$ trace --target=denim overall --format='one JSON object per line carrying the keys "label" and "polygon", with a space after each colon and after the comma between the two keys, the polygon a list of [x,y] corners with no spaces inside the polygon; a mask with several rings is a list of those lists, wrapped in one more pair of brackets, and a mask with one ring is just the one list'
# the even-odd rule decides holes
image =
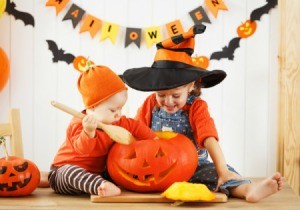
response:
{"label": "denim overall", "polygon": [[[152,116],[151,129],[155,131],[171,131],[183,134],[190,138],[195,146],[198,153],[198,166],[193,176],[189,181],[195,183],[201,183],[206,185],[210,190],[214,190],[216,187],[218,178],[217,174],[216,169],[213,163],[208,160],[208,155],[206,149],[200,149],[193,136],[193,132],[189,120],[188,111],[179,110],[175,113],[170,114],[156,106],[152,111]],[[219,190],[229,196],[228,188],[236,187],[242,184],[246,184],[251,182],[248,180],[229,180],[221,185]],[[187,100],[187,104],[190,105],[193,103],[196,97],[192,95],[190,95]],[[237,173],[233,168],[227,165],[228,169],[233,172]]]}

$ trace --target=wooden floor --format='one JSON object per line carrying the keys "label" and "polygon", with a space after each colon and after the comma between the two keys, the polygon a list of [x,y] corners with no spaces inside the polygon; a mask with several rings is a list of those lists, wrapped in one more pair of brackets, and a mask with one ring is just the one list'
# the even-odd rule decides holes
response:
{"label": "wooden floor", "polygon": [[65,196],[56,194],[49,188],[38,188],[29,196],[17,198],[0,198],[0,209],[10,210],[14,209],[25,210],[44,210],[48,209],[61,210],[78,210],[76,209],[85,210],[95,209],[102,210],[114,210],[118,209],[123,210],[134,210],[138,209],[145,210],[151,209],[158,210],[179,208],[182,209],[216,209],[220,210],[225,209],[241,209],[245,210],[249,209],[278,210],[276,209],[291,210],[300,210],[300,197],[295,194],[289,186],[285,182],[283,190],[265,199],[258,203],[252,204],[239,199],[229,198],[226,203],[185,203],[182,205],[176,207],[169,203],[95,203],[90,201],[90,196]]}

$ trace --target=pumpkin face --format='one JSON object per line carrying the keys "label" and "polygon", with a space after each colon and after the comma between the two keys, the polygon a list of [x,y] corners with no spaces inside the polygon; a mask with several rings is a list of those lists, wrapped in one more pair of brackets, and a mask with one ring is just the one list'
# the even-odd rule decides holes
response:
{"label": "pumpkin face", "polygon": [[24,196],[29,194],[33,192],[37,187],[40,181],[40,173],[36,165],[31,161],[20,158],[13,156],[9,156],[9,159],[1,158],[0,161],[0,196]]}
{"label": "pumpkin face", "polygon": [[207,69],[207,68],[209,65],[209,59],[205,56],[195,56],[197,57],[192,57],[192,61],[195,66],[205,69]]}
{"label": "pumpkin face", "polygon": [[129,190],[140,192],[146,192],[163,191],[175,182],[189,180],[194,173],[196,169],[198,161],[196,149],[191,140],[184,136],[184,135],[171,132],[157,132],[158,139],[152,139],[136,141],[129,145],[118,144],[114,144],[108,155],[107,166],[108,171],[112,179],[119,185]]}
{"label": "pumpkin face", "polygon": [[7,82],[9,77],[10,72],[10,68],[9,61],[5,53],[2,49],[1,47],[0,50],[0,92],[3,89]]}
{"label": "pumpkin face", "polygon": [[91,61],[90,61],[83,56],[77,56],[73,61],[73,65],[75,69],[81,72],[83,72],[87,70],[88,68],[89,70],[90,65],[92,65],[95,63]]}
{"label": "pumpkin face", "polygon": [[257,25],[255,21],[247,20],[246,22],[241,24],[237,29],[238,36],[242,38],[246,38],[252,35],[256,30]]}

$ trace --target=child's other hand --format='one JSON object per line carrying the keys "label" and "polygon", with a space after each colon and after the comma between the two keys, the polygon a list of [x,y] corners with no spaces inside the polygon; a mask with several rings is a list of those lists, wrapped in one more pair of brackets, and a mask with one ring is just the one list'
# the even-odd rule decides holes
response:
{"label": "child's other hand", "polygon": [[240,175],[234,172],[227,170],[225,170],[227,171],[220,174],[219,175],[216,189],[214,190],[217,191],[218,191],[220,186],[229,180],[240,180],[243,178]]}
{"label": "child's other hand", "polygon": [[97,123],[97,119],[92,115],[87,115],[83,118],[82,122],[83,128],[85,132],[90,138],[94,138],[96,133]]}

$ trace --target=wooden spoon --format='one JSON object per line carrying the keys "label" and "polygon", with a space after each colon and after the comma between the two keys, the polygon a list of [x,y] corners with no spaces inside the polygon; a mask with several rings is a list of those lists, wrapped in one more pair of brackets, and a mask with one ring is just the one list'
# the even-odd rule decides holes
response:
{"label": "wooden spoon", "polygon": [[[97,128],[101,129],[113,140],[118,143],[127,145],[132,143],[135,139],[129,131],[122,127],[114,125],[110,125],[102,123],[103,122],[98,122]],[[62,104],[55,101],[52,101],[51,104],[55,107],[75,117],[81,118],[81,119],[85,117],[85,114],[84,114]]]}

